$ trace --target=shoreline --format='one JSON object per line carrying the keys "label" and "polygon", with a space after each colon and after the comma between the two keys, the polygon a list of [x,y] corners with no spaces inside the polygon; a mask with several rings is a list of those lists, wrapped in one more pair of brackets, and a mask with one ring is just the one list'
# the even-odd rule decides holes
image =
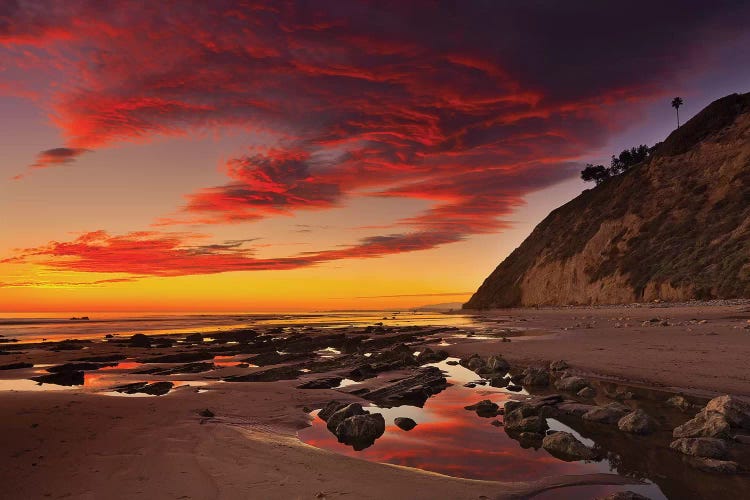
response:
{"label": "shoreline", "polygon": [[[221,379],[275,371],[286,377],[285,364],[246,368],[215,365],[211,372],[146,375],[147,379],[189,384],[202,380],[208,385],[174,387],[167,396],[123,397],[92,393],[104,390],[98,386],[44,392],[0,391],[0,418],[6,423],[2,437],[5,453],[0,478],[15,498],[57,497],[90,498],[125,498],[145,494],[151,497],[182,497],[343,498],[354,493],[360,498],[526,498],[550,488],[588,484],[628,485],[634,482],[618,475],[549,476],[535,481],[492,482],[446,476],[434,472],[354,458],[305,444],[295,435],[310,424],[309,408],[320,408],[333,399],[366,402],[360,396],[335,389],[300,390],[301,381],[318,379],[337,369],[336,359],[349,359],[346,353],[315,361],[313,373],[298,373],[289,379],[256,382],[224,383]],[[603,395],[608,383],[638,392],[643,405],[681,391],[699,405],[712,396],[727,393],[749,398],[750,383],[744,374],[744,361],[750,353],[750,313],[739,305],[702,307],[643,308],[514,309],[488,312],[474,330],[463,328],[467,335],[453,338],[456,330],[437,327],[396,328],[379,334],[376,327],[370,338],[386,351],[396,342],[413,340],[414,349],[445,349],[453,356],[463,358],[477,351],[484,357],[499,353],[516,369],[562,359],[570,364],[570,373],[589,377]],[[8,355],[0,356],[0,366],[28,360],[41,367],[83,359],[118,355],[143,362],[167,353],[238,349],[234,344],[173,344],[171,335],[167,347],[134,347],[121,337],[73,346],[72,350],[58,350],[54,344],[6,344]],[[319,328],[309,331],[313,350],[346,333]],[[33,369],[0,371],[0,379],[27,379]],[[173,368],[175,363],[139,365],[124,373],[136,372],[151,366]],[[202,418],[198,413],[208,407],[216,417]],[[303,328],[297,337],[287,334],[286,339],[307,338]],[[95,381],[105,370],[88,371]],[[652,355],[662,360],[663,366],[652,366]],[[492,339],[473,339],[487,334],[495,331]],[[383,382],[371,378],[365,386]],[[686,381],[678,391],[675,381]],[[365,332],[354,329],[355,338]]]}

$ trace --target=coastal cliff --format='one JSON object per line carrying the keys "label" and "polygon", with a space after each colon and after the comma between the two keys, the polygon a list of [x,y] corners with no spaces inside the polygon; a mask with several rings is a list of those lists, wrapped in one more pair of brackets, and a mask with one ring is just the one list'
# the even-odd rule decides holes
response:
{"label": "coastal cliff", "polygon": [[582,304],[615,304],[658,300],[677,301],[699,299],[750,297],[750,97],[749,93],[729,95],[710,104],[661,143],[647,160],[620,175],[610,178],[550,213],[534,230],[529,237],[494,270],[465,305],[466,310],[520,306]]}

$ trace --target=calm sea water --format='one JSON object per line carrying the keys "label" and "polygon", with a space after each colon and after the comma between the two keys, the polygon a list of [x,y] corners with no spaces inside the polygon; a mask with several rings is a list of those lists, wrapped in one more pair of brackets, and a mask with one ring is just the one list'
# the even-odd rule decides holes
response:
{"label": "calm sea water", "polygon": [[0,335],[26,342],[53,341],[76,338],[80,339],[97,338],[107,334],[126,336],[140,333],[156,335],[219,331],[267,325],[291,326],[295,325],[328,328],[355,326],[361,327],[381,322],[388,326],[428,325],[453,326],[475,326],[474,316],[466,314],[447,314],[436,312],[354,311],[349,312],[292,313],[212,314],[193,314],[187,315],[165,314],[100,313],[90,315],[88,321],[70,320],[74,315],[61,314],[29,315],[0,314]]}

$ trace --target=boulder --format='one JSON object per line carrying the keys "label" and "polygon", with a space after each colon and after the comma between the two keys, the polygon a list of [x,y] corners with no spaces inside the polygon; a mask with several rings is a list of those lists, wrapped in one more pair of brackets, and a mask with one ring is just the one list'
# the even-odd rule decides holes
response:
{"label": "boulder", "polygon": [[339,409],[329,416],[327,420],[327,428],[335,434],[338,425],[348,418],[358,415],[363,415],[369,413],[362,408],[360,403],[351,403]]}
{"label": "boulder", "polygon": [[666,400],[666,404],[670,406],[674,407],[683,411],[685,411],[692,406],[687,399],[683,396],[679,395],[675,395]]}
{"label": "boulder", "polygon": [[689,461],[690,465],[706,472],[731,474],[735,474],[739,472],[739,465],[733,461],[729,461],[697,457],[699,458],[694,458]]}
{"label": "boulder", "polygon": [[570,415],[581,417],[588,412],[597,406],[569,401],[558,405],[557,410],[565,414]]}
{"label": "boulder", "polygon": [[372,445],[376,439],[383,435],[385,428],[385,421],[383,416],[379,413],[372,414],[366,413],[351,416],[345,419],[338,424],[334,433],[337,437],[339,441],[345,444],[352,445],[355,450],[362,450]]}
{"label": "boulder", "polygon": [[421,407],[430,396],[439,393],[449,385],[441,370],[436,367],[424,367],[417,370],[411,375],[369,392],[365,397],[369,400],[374,401],[383,406],[393,406],[408,403]]}
{"label": "boulder", "polygon": [[489,382],[490,386],[494,387],[499,388],[507,387],[510,383],[509,379],[504,376],[499,375],[489,378]]}
{"label": "boulder", "polygon": [[670,448],[680,452],[684,454],[697,457],[719,459],[724,458],[727,454],[728,450],[726,442],[720,439],[700,437],[702,438],[680,438],[674,441],[670,444]]}
{"label": "boulder", "polygon": [[585,413],[582,417],[584,420],[607,424],[615,424],[629,412],[629,408],[625,407],[618,403],[611,403],[605,406],[597,406]]}
{"label": "boulder", "polygon": [[337,387],[341,382],[344,378],[337,376],[332,376],[311,380],[302,384],[297,387],[300,389],[329,389]]}
{"label": "boulder", "polygon": [[472,405],[466,406],[465,408],[466,410],[475,411],[477,415],[483,418],[488,418],[496,416],[498,414],[499,406],[495,403],[489,400],[484,400]]}
{"label": "boulder", "polygon": [[523,405],[509,411],[506,403],[504,421],[505,428],[510,431],[515,431],[535,433],[544,433],[548,428],[545,417],[536,416],[539,410],[527,405]]}
{"label": "boulder", "polygon": [[318,412],[318,416],[321,420],[326,421],[337,411],[346,406],[347,406],[347,403],[342,403],[336,400],[332,400],[323,408]]}
{"label": "boulder", "polygon": [[84,385],[84,372],[82,371],[70,370],[72,371],[66,371],[33,377],[30,379],[42,384],[46,383],[65,386]]}
{"label": "boulder", "polygon": [[22,362],[16,362],[18,363],[13,363],[2,365],[0,365],[0,370],[13,370],[18,369],[31,368],[34,366],[32,363]]}
{"label": "boulder", "polygon": [[508,384],[505,388],[509,391],[515,392],[519,392],[523,390],[523,387],[518,385],[512,384]]}
{"label": "boulder", "polygon": [[717,413],[723,416],[730,426],[735,427],[739,427],[750,428],[750,405],[730,395],[724,395],[713,399],[709,401],[704,409],[705,412]]}
{"label": "boulder", "polygon": [[577,393],[584,388],[590,385],[587,380],[577,376],[570,376],[559,379],[555,382],[554,386],[559,390],[568,392]]}
{"label": "boulder", "polygon": [[621,418],[617,423],[619,430],[626,432],[643,435],[652,433],[656,430],[657,424],[647,413],[640,409],[637,409]]}
{"label": "boulder", "polygon": [[730,431],[730,426],[722,414],[716,413],[708,413],[701,411],[692,419],[677,427],[673,431],[673,437],[678,438],[702,437],[721,438],[729,437]]}
{"label": "boulder", "polygon": [[419,364],[434,363],[442,361],[446,359],[449,355],[448,351],[440,350],[436,352],[429,348],[424,349],[416,358]]}
{"label": "boulder", "polygon": [[130,341],[130,346],[132,347],[147,348],[151,347],[151,341],[148,336],[143,334],[139,333],[131,336]]}
{"label": "boulder", "polygon": [[549,385],[549,374],[546,369],[537,367],[528,367],[523,373],[524,377],[522,381],[522,385],[526,386],[545,387]]}
{"label": "boulder", "polygon": [[508,362],[500,356],[490,356],[487,360],[486,364],[486,368],[492,372],[499,373],[506,374],[510,368],[510,366]]}
{"label": "boulder", "polygon": [[404,431],[409,431],[413,429],[417,424],[413,419],[406,417],[398,417],[394,419],[394,424]]}
{"label": "boulder", "polygon": [[594,459],[597,455],[593,451],[577,439],[576,437],[569,433],[560,431],[545,436],[542,443],[542,447],[555,457],[565,461],[590,460]]}
{"label": "boulder", "polygon": [[563,360],[557,360],[550,363],[549,367],[551,371],[562,371],[567,369],[570,368],[568,364],[568,363]]}
{"label": "boulder", "polygon": [[171,382],[162,381],[153,383],[143,382],[134,383],[117,386],[112,389],[118,392],[128,394],[138,394],[138,393],[156,396],[166,395],[173,387],[173,383]]}

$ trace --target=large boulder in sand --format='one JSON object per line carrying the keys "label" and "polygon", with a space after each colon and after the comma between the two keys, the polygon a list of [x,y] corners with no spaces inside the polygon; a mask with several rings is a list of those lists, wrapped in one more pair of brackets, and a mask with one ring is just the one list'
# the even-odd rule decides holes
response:
{"label": "large boulder in sand", "polygon": [[381,413],[371,414],[367,413],[352,416],[345,419],[339,423],[334,432],[340,442],[353,446],[355,450],[362,450],[372,445],[376,439],[383,435],[385,428],[385,420]]}
{"label": "large boulder in sand", "polygon": [[615,424],[630,411],[628,407],[618,403],[611,403],[605,406],[597,406],[585,413],[582,417],[585,420],[607,424]]}
{"label": "large boulder in sand", "polygon": [[649,434],[655,431],[657,427],[657,423],[645,412],[641,409],[637,409],[621,418],[618,422],[618,428],[622,431],[642,435]]}
{"label": "large boulder in sand", "polygon": [[704,438],[681,438],[674,441],[670,444],[670,448],[690,456],[707,458],[720,459],[725,457],[728,451],[726,442],[720,439],[702,437]]}
{"label": "large boulder in sand", "polygon": [[542,443],[542,447],[555,457],[565,461],[591,460],[597,457],[595,453],[570,433],[560,431],[545,436]]}
{"label": "large boulder in sand", "polygon": [[730,426],[723,415],[717,413],[701,411],[692,419],[677,427],[673,431],[673,437],[678,438],[702,437],[721,438],[729,437],[730,431]]}
{"label": "large boulder in sand", "polygon": [[346,419],[358,415],[363,415],[369,413],[362,408],[360,403],[352,403],[345,406],[334,412],[327,420],[327,428],[335,434],[338,425]]}
{"label": "large boulder in sand", "polygon": [[575,393],[579,392],[582,389],[590,385],[588,381],[580,377],[574,376],[569,376],[560,379],[556,381],[554,385],[556,389],[563,391]]}

